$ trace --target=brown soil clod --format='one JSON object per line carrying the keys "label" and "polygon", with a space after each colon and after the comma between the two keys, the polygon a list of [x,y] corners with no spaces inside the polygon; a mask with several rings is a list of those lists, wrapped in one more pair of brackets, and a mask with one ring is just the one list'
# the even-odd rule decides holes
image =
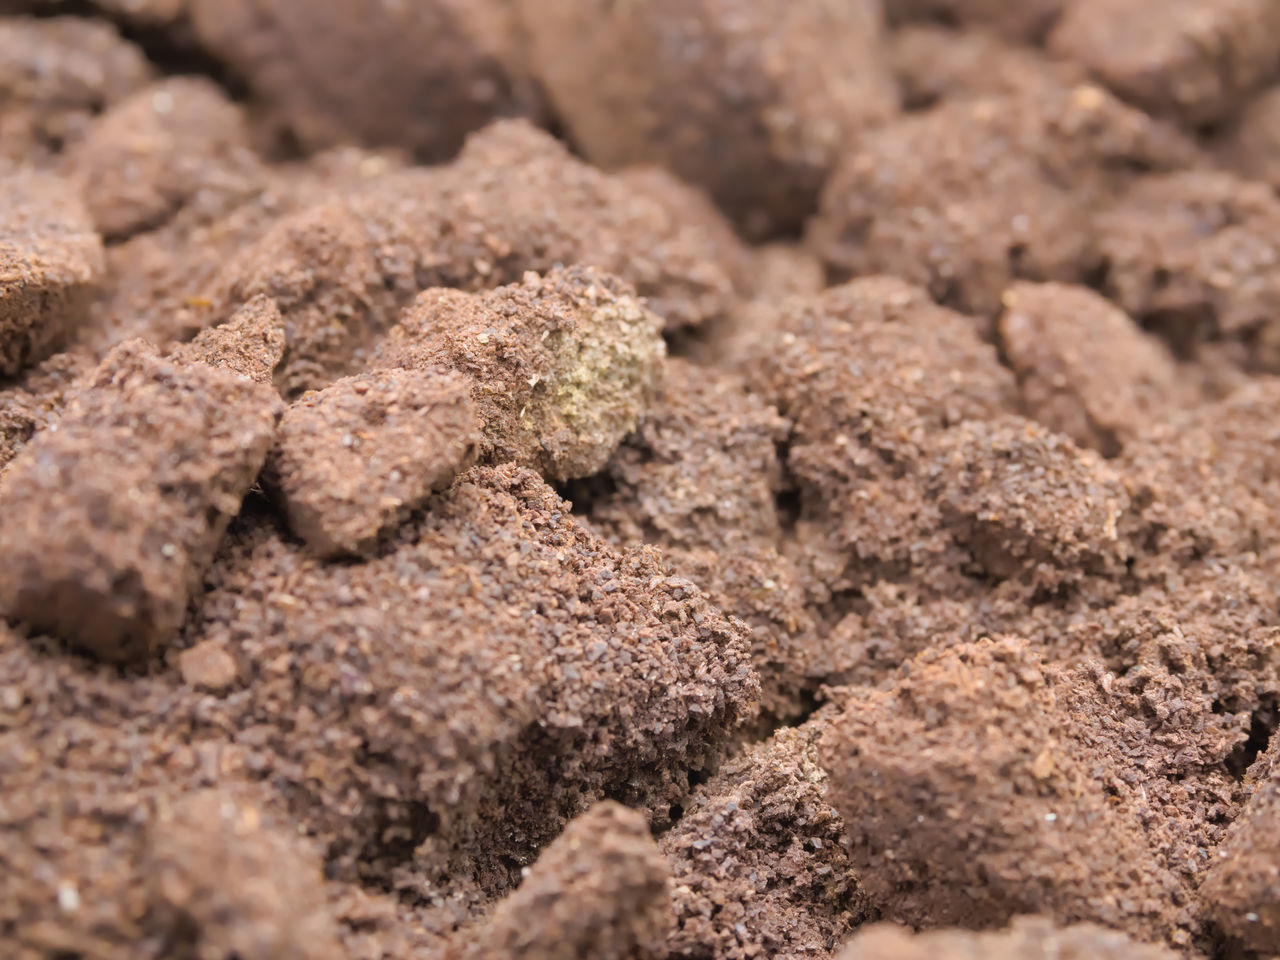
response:
{"label": "brown soil clod", "polygon": [[391,370],[345,378],[318,392],[306,394],[287,409],[281,423],[278,442],[268,462],[266,482],[277,494],[292,530],[323,556],[366,554],[376,546],[379,536],[473,463],[481,439],[468,380],[460,376],[430,371]]}
{"label": "brown soil clod", "polygon": [[183,366],[161,359],[150,346],[137,342],[123,345],[107,357],[54,430],[39,434],[5,473],[2,497],[8,520],[0,530],[0,600],[5,614],[52,633],[111,662],[141,662],[174,636],[227,525],[262,466],[275,433],[280,404],[271,390],[201,364]]}
{"label": "brown soil clod", "polygon": [[91,299],[104,276],[102,243],[81,200],[68,183],[48,175],[31,172],[16,173],[7,176],[0,172],[0,376],[13,376],[31,364],[38,363],[63,346],[88,315]]}

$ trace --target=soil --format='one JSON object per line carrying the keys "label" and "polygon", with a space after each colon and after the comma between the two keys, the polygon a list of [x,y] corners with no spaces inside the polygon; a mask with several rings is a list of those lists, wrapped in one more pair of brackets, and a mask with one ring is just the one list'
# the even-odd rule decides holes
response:
{"label": "soil", "polygon": [[1280,198],[1280,22],[1264,0],[795,0],[581,4],[562,1],[13,0],[0,4],[0,955],[21,960],[851,960],[994,957],[1260,958],[1280,952]]}

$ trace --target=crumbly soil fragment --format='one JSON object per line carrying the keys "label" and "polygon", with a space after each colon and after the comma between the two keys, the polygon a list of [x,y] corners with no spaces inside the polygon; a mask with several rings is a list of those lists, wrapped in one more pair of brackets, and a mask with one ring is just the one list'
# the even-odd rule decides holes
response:
{"label": "crumbly soil fragment", "polygon": [[1277,748],[1273,745],[1268,755],[1257,763],[1257,779],[1251,784],[1252,792],[1239,819],[1234,823],[1220,847],[1215,851],[1214,862],[1201,888],[1200,895],[1207,918],[1232,940],[1245,948],[1265,955],[1280,952],[1280,850],[1277,843],[1277,822],[1280,817],[1280,784],[1273,764]]}
{"label": "crumbly soil fragment", "polygon": [[1227,119],[1251,93],[1280,75],[1280,8],[1266,0],[1070,0],[1048,41],[1050,50],[1081,63],[1120,96],[1157,115],[1168,115],[1193,128]]}
{"label": "crumbly soil fragment", "polygon": [[809,224],[809,241],[837,279],[885,272],[925,287],[940,303],[981,316],[995,316],[1002,292],[1015,280],[1078,282],[1085,280],[1100,262],[1094,239],[1093,209],[1134,177],[1128,167],[1164,169],[1190,162],[1195,150],[1176,133],[1092,85],[1041,84],[1026,92],[953,100],[872,133],[846,154],[824,188],[820,212]]}
{"label": "crumbly soil fragment", "polygon": [[1008,930],[976,933],[962,930],[943,930],[915,934],[901,927],[886,925],[874,925],[860,932],[837,956],[837,960],[990,960],[1173,960],[1178,954],[1158,946],[1138,943],[1121,933],[1091,924],[1058,927],[1045,918],[1022,917],[1016,919]]}
{"label": "crumbly soil fragment", "polygon": [[1076,84],[1087,80],[1087,74],[1078,64],[1049,58],[1042,51],[1010,41],[984,30],[958,31],[938,26],[922,24],[903,27],[893,32],[891,49],[893,68],[901,86],[904,105],[910,109],[924,109],[944,100],[997,95],[1022,94],[1042,88],[1051,92],[1065,84]]}
{"label": "crumbly soil fragment", "polygon": [[419,370],[438,368],[456,371],[472,380],[472,394],[483,426],[481,457],[491,463],[513,462],[536,468],[551,480],[564,481],[596,473],[637,423],[655,393],[665,352],[660,320],[644,308],[628,285],[602,272],[577,268],[527,275],[523,281],[479,296],[440,288],[423,292],[381,344],[374,362]]}
{"label": "crumbly soil fragment", "polygon": [[152,79],[152,70],[141,50],[121,37],[116,29],[103,21],[66,17],[47,18],[0,17],[0,162],[48,164],[63,149],[82,138],[96,115],[140,88]]}
{"label": "crumbly soil fragment", "polygon": [[952,24],[991,30],[1014,40],[1034,40],[1042,37],[1057,19],[1068,0],[1026,0],[1012,4],[1005,0],[885,0],[885,9],[891,24],[922,20],[943,21]]}
{"label": "crumbly soil fragment", "polygon": [[723,2],[668,0],[658,3],[585,6],[572,0],[518,0],[525,28],[532,38],[535,69],[573,137],[592,161],[608,168],[654,162],[707,189],[748,235],[763,236],[795,229],[815,205],[820,185],[845,149],[866,129],[894,116],[897,96],[883,53],[884,34],[880,4],[866,0],[780,0]]}
{"label": "crumbly soil fragment", "polygon": [[310,149],[355,141],[409,148],[425,161],[443,161],[456,152],[466,135],[499,116],[533,112],[537,104],[526,79],[518,75],[519,61],[512,51],[514,20],[507,0],[422,0],[407,4],[368,4],[358,0],[317,0],[301,6],[289,0],[190,0],[192,27],[199,42],[243,80],[279,124]]}
{"label": "crumbly soil fragment", "polygon": [[520,281],[527,271],[547,272],[561,265],[592,265],[628,281],[672,329],[725,316],[736,302],[741,248],[709,207],[686,209],[679,199],[688,189],[662,175],[612,177],[573,158],[560,143],[520,121],[499,123],[472,137],[455,164],[390,173],[281,220],[227,264],[216,280],[188,292],[206,295],[213,315],[224,314],[259,293],[275,297],[284,315],[290,349],[279,382],[287,396],[320,387],[361,364],[376,337],[394,324],[399,310],[425,288],[444,287],[478,291]]}
{"label": "crumbly soil fragment", "polygon": [[277,444],[268,462],[266,482],[277,494],[291,529],[320,555],[366,554],[376,546],[379,536],[472,464],[481,438],[469,381],[462,376],[429,370],[391,370],[347,377],[318,392],[306,394],[287,408],[281,423]]}
{"label": "crumbly soil fragment", "polygon": [[1018,378],[1024,413],[1107,457],[1116,456],[1127,442],[1140,436],[1178,409],[1183,399],[1194,399],[1194,393],[1185,386],[1176,363],[1165,345],[1140,329],[1125,313],[1089,289],[1075,285],[1018,283],[1010,287],[1003,296],[1004,310],[998,324],[999,345]]}
{"label": "crumbly soil fragment", "polygon": [[1111,755],[1096,733],[1078,728],[1066,692],[1021,641],[1001,640],[958,647],[947,653],[928,653],[904,668],[894,688],[855,695],[821,742],[822,763],[831,775],[830,797],[848,829],[851,859],[869,896],[886,918],[916,926],[956,925],[978,930],[1000,925],[1019,913],[1045,913],[1061,923],[1088,921],[1127,928],[1143,939],[1187,945],[1189,890],[1155,858],[1144,834],[1139,800],[1116,805],[1103,786],[1123,772],[1124,754]]}
{"label": "crumbly soil fragment", "polygon": [[263,812],[251,801],[224,790],[208,789],[191,793],[162,808],[150,826],[142,859],[142,872],[147,878],[152,922],[178,954],[203,960],[226,957],[277,957],[283,960],[340,960],[342,956],[333,919],[326,908],[319,857],[296,836],[265,822]]}
{"label": "crumbly soil fragment", "polygon": [[71,184],[47,174],[28,172],[0,174],[0,376],[14,376],[26,367],[45,359],[61,347],[84,321],[104,271],[102,244],[89,214]]}
{"label": "crumbly soil fragment", "polygon": [[726,764],[685,803],[682,820],[659,840],[673,871],[676,928],[667,945],[671,960],[742,960],[764,956],[782,959],[825,956],[868,916],[868,905],[843,842],[844,824],[829,798],[828,778],[818,759],[818,742],[830,723],[830,709],[798,727],[780,729],[768,740],[754,745]]}
{"label": "crumbly soil fragment", "polygon": [[598,960],[655,960],[666,955],[664,948],[672,922],[669,866],[654,843],[643,815],[612,802],[603,802],[573,820],[533,864],[518,889],[503,900],[458,956],[467,960],[577,960],[586,956]]}
{"label": "crumbly soil fragment", "polygon": [[782,489],[782,470],[776,447],[787,437],[788,425],[774,409],[746,392],[744,381],[734,375],[671,358],[664,365],[660,393],[635,432],[623,444],[601,472],[569,495],[581,498],[594,525],[618,543],[631,546],[658,544],[676,568],[707,590],[719,607],[743,620],[752,629],[753,655],[763,682],[762,707],[775,716],[794,714],[807,679],[806,656],[813,620],[804,609],[802,589],[787,559],[781,555],[782,532],[775,498]]}
{"label": "crumbly soil fragment", "polygon": [[735,727],[753,714],[758,690],[744,629],[722,616],[690,582],[670,574],[652,549],[618,552],[582,526],[537,474],[510,465],[473,469],[413,516],[378,554],[361,564],[323,564],[281,531],[270,516],[247,517],[206,579],[212,588],[186,629],[184,647],[214,641],[234,657],[243,675],[241,693],[207,706],[213,726],[245,731],[263,775],[278,785],[301,824],[326,847],[331,876],[400,886],[431,902],[468,904],[473,897],[506,893],[539,849],[590,803],[608,796],[646,808],[659,825],[689,790],[688,771],[702,769],[720,754]]}
{"label": "crumbly soil fragment", "polygon": [[203,365],[178,366],[159,357],[151,346],[136,341],[111,352],[53,430],[40,433],[5,471],[2,501],[7,519],[0,532],[0,599],[5,615],[57,636],[110,662],[142,661],[174,636],[225,529],[260,470],[274,436],[281,405],[270,389]]}
{"label": "crumbly soil fragment", "polygon": [[1276,189],[1280,189],[1280,87],[1274,86],[1268,88],[1248,103],[1238,119],[1218,145],[1217,158],[1221,165],[1247,179],[1266,182]]}
{"label": "crumbly soil fragment", "polygon": [[1119,305],[1165,339],[1180,355],[1194,357],[1206,343],[1219,343],[1233,363],[1249,371],[1274,372],[1280,369],[1280,330],[1274,321],[1280,292],[1275,266],[1274,234],[1280,224],[1280,202],[1266,183],[1242,180],[1222,171],[1184,171],[1139,179],[1099,220],[1100,246],[1107,267],[1106,291]]}
{"label": "crumbly soil fragment", "polygon": [[171,356],[182,363],[199,362],[231,372],[242,378],[269,386],[273,384],[275,371],[283,359],[285,339],[281,315],[275,303],[264,296],[250,301],[226,323],[203,331],[192,340],[176,347]]}
{"label": "crumbly soil fragment", "polygon": [[259,191],[263,174],[260,162],[250,147],[248,130],[241,112],[210,80],[177,76],[143,88],[98,118],[68,154],[68,174],[80,185],[98,230],[111,242],[164,224],[189,202],[219,210],[228,209]]}

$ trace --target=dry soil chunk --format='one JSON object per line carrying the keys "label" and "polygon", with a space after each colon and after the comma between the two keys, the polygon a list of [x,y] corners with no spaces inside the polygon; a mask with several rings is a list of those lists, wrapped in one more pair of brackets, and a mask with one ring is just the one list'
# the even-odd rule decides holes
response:
{"label": "dry soil chunk", "polygon": [[591,160],[606,167],[653,162],[710,191],[724,209],[752,235],[797,227],[815,206],[818,189],[840,155],[864,128],[893,116],[897,97],[884,57],[882,13],[878,3],[861,0],[740,0],[729,2],[670,0],[655,3],[585,6],[575,0],[523,0],[518,5],[533,43],[535,68],[573,136]]}
{"label": "dry soil chunk", "polygon": [[285,339],[280,312],[274,301],[263,295],[249,302],[226,323],[203,331],[191,341],[176,348],[171,356],[183,363],[200,362],[229,371],[245,379],[267,385],[273,384],[273,374],[283,358]]}
{"label": "dry soil chunk", "polygon": [[0,598],[5,614],[113,661],[139,660],[170,638],[181,625],[190,594],[197,587],[224,530],[262,466],[274,436],[280,401],[269,389],[199,364],[182,367],[159,358],[150,346],[133,341],[110,354],[64,415],[58,430],[41,433],[6,470],[3,497],[5,523],[0,531]]}
{"label": "dry soil chunk", "polygon": [[1274,741],[1272,748],[1255,769],[1261,774],[1243,811],[1213,855],[1213,864],[1200,891],[1204,913],[1216,927],[1249,950],[1269,955],[1280,951],[1280,841],[1280,777],[1273,766],[1277,750]]}
{"label": "dry soil chunk", "polygon": [[1128,479],[1134,505],[1134,540],[1148,540],[1151,564],[1175,570],[1193,560],[1215,561],[1270,551],[1277,543],[1277,519],[1280,508],[1280,382],[1261,378],[1222,401],[1193,409],[1157,427],[1127,449],[1115,465]]}
{"label": "dry soil chunk", "polygon": [[727,763],[685,803],[683,817],[659,842],[672,866],[677,926],[668,944],[672,960],[744,960],[764,956],[787,958],[823,956],[867,915],[867,905],[843,843],[844,825],[828,796],[828,780],[818,761],[818,743],[832,712],[827,710],[799,727],[785,728]]}
{"label": "dry soil chunk", "polygon": [[1246,178],[1263,181],[1280,190],[1280,87],[1272,87],[1255,98],[1245,107],[1238,120],[1219,145],[1218,159],[1222,165]]}
{"label": "dry soil chunk", "polygon": [[997,35],[980,29],[960,31],[929,25],[916,25],[900,28],[891,37],[893,66],[902,88],[903,102],[909,108],[924,108],[945,99],[1023,93],[1040,88],[1051,89],[1086,79],[1086,72],[1076,64],[1051,59],[1035,48],[1006,41]]}
{"label": "dry soil chunk", "polygon": [[945,548],[937,503],[926,485],[927,465],[938,433],[966,419],[986,420],[1014,407],[1014,379],[1000,364],[994,350],[979,339],[975,321],[935,305],[924,291],[892,278],[863,278],[809,297],[761,307],[770,316],[758,326],[771,331],[746,345],[741,367],[751,387],[793,424],[785,464],[800,496],[795,545],[815,588],[845,589],[879,577],[883,568],[937,558]]}
{"label": "dry soil chunk", "polygon": [[518,74],[513,80],[507,67],[519,72],[514,50],[513,15],[505,0],[420,0],[403,4],[369,4],[359,0],[315,0],[301,6],[291,0],[191,0],[192,21],[198,41],[242,78],[280,123],[309,148],[353,141],[407,147],[428,160],[445,160],[457,150],[466,135],[497,116],[527,111],[534,105]]}
{"label": "dry soil chunk", "polygon": [[961,930],[932,931],[918,934],[897,926],[876,925],[861,931],[837,956],[837,960],[1171,960],[1178,955],[1162,947],[1137,943],[1122,933],[1089,924],[1059,927],[1046,918],[1023,917],[1015,920],[1008,930],[977,933]]}
{"label": "dry soil chunk", "polygon": [[338,960],[342,957],[333,920],[326,907],[320,860],[297,834],[267,824],[261,811],[251,802],[223,789],[198,790],[161,809],[149,828],[141,866],[149,886],[150,926],[169,939],[173,953],[195,958],[270,957],[285,960]]}
{"label": "dry soil chunk", "polygon": [[1154,857],[1137,812],[1107,796],[1108,762],[1122,769],[1126,760],[1094,745],[1054,678],[1021,642],[1002,639],[925,654],[905,667],[893,689],[856,694],[821,743],[822,761],[831,778],[829,796],[848,830],[850,858],[862,884],[885,918],[917,926],[955,925],[978,929],[1001,925],[1018,913],[1045,913],[1060,923],[1092,921],[1128,929],[1145,940],[1175,936],[1176,924],[1185,924],[1186,889]]}
{"label": "dry soil chunk", "polygon": [[654,843],[644,815],[612,802],[603,802],[573,820],[529,869],[519,888],[502,902],[460,955],[468,960],[576,960],[587,957],[597,960],[653,960],[664,955],[663,948],[672,920],[668,864]]}
{"label": "dry soil chunk", "polygon": [[574,158],[553,138],[521,121],[498,123],[471,138],[456,162],[448,167],[423,168],[377,177],[309,209],[283,218],[226,264],[217,280],[186,291],[208,300],[213,315],[227,315],[256,294],[275,297],[284,316],[290,349],[279,382],[287,395],[318,388],[363,365],[361,353],[395,322],[398,311],[424,289],[440,286],[480,291],[520,280],[527,271],[547,272],[558,265],[589,264],[627,280],[672,329],[725,316],[737,302],[738,274],[746,254],[723,221],[695,191],[654,170],[612,177]]}
{"label": "dry soil chunk", "polygon": [[151,71],[143,52],[122,38],[113,27],[103,22],[67,17],[45,19],[0,18],[0,158],[28,162],[45,159],[81,137],[97,114],[150,81]]}
{"label": "dry soil chunk", "polygon": [[225,209],[258,191],[263,173],[250,147],[243,115],[210,80],[192,77],[175,77],[141,89],[99,118],[69,154],[69,173],[82,187],[97,228],[109,241],[162,225],[187,203]]}
{"label": "dry soil chunk", "polygon": [[548,478],[563,481],[596,473],[635,426],[655,395],[665,352],[660,320],[643,307],[627,284],[597,270],[576,268],[553,271],[542,277],[529,273],[523,282],[478,295],[438,288],[424,292],[382,343],[376,362],[416,369],[439,367],[463,373],[473,381],[473,397],[483,425],[482,458],[495,463],[510,461],[540,469]]}
{"label": "dry soil chunk", "polygon": [[1270,0],[1071,0],[1049,39],[1050,50],[1082,63],[1122,97],[1154,113],[1168,115],[1192,126],[1223,120],[1238,108],[1243,98],[1276,76],[1280,58],[1280,7]]}
{"label": "dry soil chunk", "polygon": [[571,490],[569,496],[588,508],[591,521],[615,541],[632,547],[647,543],[661,546],[678,570],[709,591],[717,604],[752,627],[753,657],[762,680],[764,708],[776,714],[789,715],[798,709],[797,695],[804,685],[806,648],[813,623],[803,608],[803,594],[787,560],[780,555],[781,525],[775,500],[783,485],[777,446],[788,434],[788,425],[773,408],[747,393],[739,377],[674,358],[665,364],[660,393],[635,433],[626,440],[599,475]]}
{"label": "dry soil chunk", "polygon": [[1012,39],[1034,40],[1043,36],[1059,15],[1064,5],[1064,0],[1022,0],[1016,3],[1005,0],[885,0],[885,8],[890,21],[895,24],[915,20],[939,20],[953,25],[988,28]]}
{"label": "dry soil chunk", "polygon": [[243,674],[237,693],[209,707],[229,729],[256,728],[268,752],[262,755],[298,817],[329,850],[333,875],[384,882],[396,869],[426,897],[454,897],[463,877],[501,894],[515,885],[520,869],[586,805],[608,796],[649,810],[658,824],[689,789],[689,773],[717,758],[737,725],[752,714],[758,689],[743,628],[727,619],[687,580],[671,576],[653,550],[619,552],[587,530],[537,474],[510,466],[474,469],[410,518],[377,555],[359,564],[322,563],[264,518],[249,518],[207,578],[212,588],[187,628],[187,643],[214,641],[234,654]]}
{"label": "dry soil chunk", "polygon": [[1213,171],[1186,171],[1140,179],[1099,219],[1100,245],[1107,267],[1107,292],[1122,308],[1166,339],[1179,354],[1193,356],[1205,342],[1221,341],[1233,361],[1249,371],[1280,371],[1280,282],[1274,238],[1280,227],[1280,202],[1266,183],[1244,181],[1230,174]]}
{"label": "dry soil chunk", "polygon": [[937,497],[946,524],[955,526],[958,540],[968,546],[985,575],[1001,579],[1025,574],[1040,584],[1055,584],[1088,571],[1119,576],[1129,549],[1119,538],[1119,522],[1130,504],[1122,479],[1093,451],[1081,450],[1065,437],[1017,416],[982,422],[970,422],[945,432],[937,440],[936,468],[928,473],[939,478]]}
{"label": "dry soil chunk", "polygon": [[1075,285],[1018,283],[1009,289],[1003,298],[1005,309],[997,327],[1001,348],[1017,376],[1025,414],[1087,446],[1114,457],[1126,443],[1175,411],[1191,391],[1181,383],[1177,366],[1164,344],[1140,329],[1122,310],[1091,290]]}
{"label": "dry soil chunk", "polygon": [[1083,281],[1097,265],[1092,208],[1133,177],[1126,167],[1163,168],[1187,162],[1194,149],[1173,131],[1121,104],[1096,86],[1040,85],[1025,93],[950,101],[868,135],[856,149],[848,152],[825,187],[820,212],[810,225],[809,240],[837,279],[885,272],[926,287],[938,302],[968,312],[992,317],[1000,308],[1000,295],[1014,279]]}
{"label": "dry soil chunk", "polygon": [[434,492],[447,486],[474,461],[480,437],[469,381],[460,375],[428,371],[390,370],[344,378],[318,392],[306,394],[287,409],[281,423],[278,445],[270,458],[266,482],[276,490],[292,529],[321,555],[362,554],[374,548],[380,535]]}
{"label": "dry soil chunk", "polygon": [[0,376],[11,376],[54,353],[85,320],[91,300],[104,271],[102,243],[82,202],[67,182],[43,174],[26,172],[0,177]]}

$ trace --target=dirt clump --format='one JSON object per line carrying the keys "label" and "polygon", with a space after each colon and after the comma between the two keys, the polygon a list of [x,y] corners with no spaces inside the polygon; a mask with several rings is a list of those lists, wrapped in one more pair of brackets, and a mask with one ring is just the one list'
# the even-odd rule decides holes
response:
{"label": "dirt clump", "polygon": [[820,211],[809,225],[809,240],[837,280],[884,272],[923,286],[941,303],[982,316],[995,316],[1002,292],[1014,280],[1080,282],[1099,266],[1093,209],[1134,178],[1127,168],[1170,169],[1192,162],[1194,148],[1176,133],[1092,85],[1039,85],[1026,93],[951,100],[872,133],[846,154],[824,188]]}
{"label": "dirt clump", "polygon": [[[236,694],[207,705],[209,724],[245,731],[256,769],[278,784],[295,816],[325,848],[331,877],[387,884],[430,902],[467,906],[511,889],[520,871],[572,816],[606,796],[648,809],[657,824],[688,791],[688,770],[703,769],[723,751],[735,726],[752,716],[759,689],[743,628],[725,618],[690,581],[671,575],[651,549],[616,551],[587,530],[537,474],[510,465],[473,469],[415,513],[373,557],[360,564],[324,564],[285,534],[270,515],[252,517],[236,531],[208,576],[209,593],[186,627],[182,648],[212,641],[230,653],[243,676]],[[666,695],[650,696],[656,682]]]}
{"label": "dirt clump", "polygon": [[1048,58],[1041,50],[1013,42],[985,30],[958,31],[935,25],[921,24],[903,27],[892,34],[892,64],[901,87],[904,105],[909,109],[925,109],[943,100],[1024,93],[1040,88],[1051,90],[1064,84],[1080,84],[1088,79],[1087,73],[1076,63]]}
{"label": "dirt clump", "polygon": [[1221,121],[1237,109],[1244,98],[1278,77],[1280,10],[1267,0],[1171,0],[1070,0],[1049,38],[1048,48],[1087,67],[1121,97],[1157,115],[1166,115],[1193,127]]}
{"label": "dirt clump", "polygon": [[464,960],[487,958],[527,958],[531,960],[574,960],[583,956],[608,960],[646,960],[665,956],[664,945],[672,922],[668,865],[654,843],[643,815],[614,803],[604,801],[573,820],[529,869],[519,888],[502,901],[456,956]]}
{"label": "dirt clump", "polygon": [[1110,458],[1118,454],[1127,441],[1139,437],[1196,396],[1182,384],[1178,367],[1165,345],[1140,329],[1127,315],[1098,294],[1081,286],[1017,283],[1003,295],[1004,311],[998,325],[999,345],[1018,377],[1023,408],[1027,415]]}
{"label": "dirt clump", "polygon": [[1087,960],[1113,958],[1140,960],[1170,960],[1178,954],[1156,946],[1137,943],[1123,934],[1092,924],[1080,924],[1060,928],[1044,918],[1026,917],[1016,919],[1008,930],[976,933],[962,930],[933,931],[916,934],[897,926],[875,925],[859,933],[837,956],[837,960],[968,960],[980,957],[984,960]]}
{"label": "dirt clump", "polygon": [[[833,3],[822,0],[717,3],[704,0],[591,8],[566,0],[520,0],[517,4],[532,42],[534,68],[571,133],[588,158],[606,168],[653,162],[708,190],[747,234],[759,237],[795,229],[814,206],[823,180],[848,145],[866,129],[895,115],[896,96],[883,51],[884,31],[879,3],[861,0]],[[691,88],[705,92],[695,99],[687,95]]]}
{"label": "dirt clump", "polygon": [[80,184],[97,228],[109,242],[164,225],[182,206],[192,202],[221,211],[258,192],[262,175],[260,162],[249,146],[248,131],[241,113],[212,82],[197,78],[173,78],[143,88],[112,108],[90,126],[84,137],[68,152],[69,175]]}
{"label": "dirt clump", "polygon": [[1280,337],[1272,321],[1278,293],[1272,267],[1275,255],[1270,240],[1280,215],[1280,203],[1268,185],[1216,171],[1186,171],[1138,180],[1100,219],[1100,248],[1107,264],[1106,289],[1111,298],[1150,329],[1161,335],[1179,355],[1194,357],[1205,343],[1220,344],[1234,363],[1248,370],[1272,372],[1280,368]]}
{"label": "dirt clump", "polygon": [[266,459],[280,411],[278,398],[267,388],[200,364],[180,367],[159,357],[151,346],[138,342],[124,345],[109,355],[83,390],[78,391],[55,431],[41,432],[5,472],[2,496],[6,513],[13,518],[0,531],[0,602],[5,614],[52,633],[111,662],[144,660],[174,636],[226,527]]}
{"label": "dirt clump", "polygon": [[515,22],[507,0],[471,0],[465,4],[443,0],[370,6],[357,0],[323,0],[300,7],[287,0],[189,0],[191,28],[199,44],[243,80],[274,122],[310,149],[349,142],[406,147],[425,161],[444,161],[459,149],[466,135],[500,116],[537,112],[537,99],[527,79],[519,75],[520,60],[513,50]]}
{"label": "dirt clump", "polygon": [[229,792],[212,789],[190,793],[161,810],[149,830],[141,866],[149,885],[149,905],[156,915],[153,923],[166,937],[170,951],[199,960],[215,960],[229,955],[279,957],[283,960],[337,960],[341,956],[333,920],[325,906],[320,859],[288,833],[265,823],[259,807]]}
{"label": "dirt clump", "polygon": [[288,407],[281,422],[277,444],[269,460],[265,483],[276,492],[291,529],[322,556],[366,554],[375,547],[380,536],[437,490],[446,487],[473,462],[481,439],[469,381],[460,376],[430,371],[390,370],[344,378],[318,392],[308,393]]}
{"label": "dirt clump", "polygon": [[[1123,772],[1124,754],[1112,754],[1088,728],[1080,729],[1062,684],[1020,641],[1000,640],[958,647],[946,653],[928,653],[904,668],[894,688],[854,697],[821,742],[822,764],[831,774],[830,797],[849,830],[851,855],[867,893],[886,918],[918,926],[960,925],[974,930],[998,926],[1020,913],[1046,913],[1061,923],[1085,921],[1124,926],[1143,937],[1188,946],[1190,890],[1151,854],[1135,796],[1117,805],[1104,786]],[[1106,724],[1101,715],[1088,723]]]}
{"label": "dirt clump", "polygon": [[59,152],[80,139],[98,114],[151,81],[153,71],[141,50],[121,37],[117,30],[103,21],[67,17],[48,18],[0,17],[0,162],[51,164]]}
{"label": "dirt clump", "polygon": [[441,288],[423,292],[381,344],[374,362],[414,369],[445,368],[470,377],[473,397],[483,426],[481,457],[490,463],[514,462],[538,469],[551,480],[564,481],[597,473],[625,436],[634,429],[656,389],[665,348],[660,336],[661,321],[643,307],[627,284],[599,271],[573,269],[528,276],[522,281],[479,296]]}
{"label": "dirt clump", "polygon": [[83,202],[65,181],[43,173],[23,172],[0,176],[0,376],[11,376],[58,351],[87,317],[91,299],[104,276],[103,246]]}
{"label": "dirt clump", "polygon": [[282,361],[285,341],[281,315],[275,303],[264,296],[246,303],[227,323],[206,329],[189,342],[177,345],[170,355],[181,363],[199,362],[231,372],[242,378],[269,386],[273,384],[275,370]]}
{"label": "dirt clump", "polygon": [[829,778],[818,757],[818,743],[829,725],[829,710],[798,727],[783,729],[727,763],[686,802],[681,821],[658,841],[672,866],[676,927],[667,947],[672,960],[712,957],[733,960],[762,956],[795,957],[827,955],[853,927],[869,916],[869,908],[843,842],[843,821],[831,804]]}

